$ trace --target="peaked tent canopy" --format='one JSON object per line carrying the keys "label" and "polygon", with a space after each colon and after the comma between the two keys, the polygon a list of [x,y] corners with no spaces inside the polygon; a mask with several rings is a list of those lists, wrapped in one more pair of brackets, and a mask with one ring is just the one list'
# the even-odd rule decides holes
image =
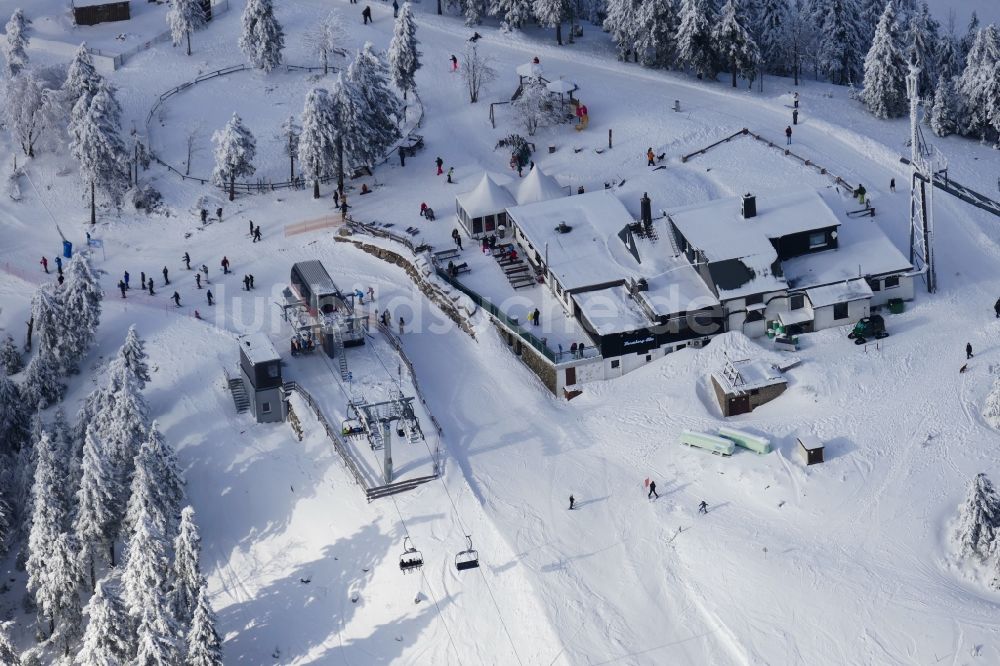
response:
{"label": "peaked tent canopy", "polygon": [[536,165],[522,181],[518,184],[514,193],[518,205],[524,205],[566,196],[567,192],[561,187],[555,178],[546,174]]}

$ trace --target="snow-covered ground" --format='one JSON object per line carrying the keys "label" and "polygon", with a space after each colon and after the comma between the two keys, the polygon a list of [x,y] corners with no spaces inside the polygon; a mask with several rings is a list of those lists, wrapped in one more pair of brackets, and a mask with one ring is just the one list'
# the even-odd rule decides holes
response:
{"label": "snow-covered ground", "polygon": [[[727,357],[770,354],[731,334],[700,350],[686,349],[612,382],[587,385],[583,395],[567,403],[549,394],[479,314],[474,339],[459,330],[414,287],[402,269],[334,240],[332,230],[285,236],[284,226],[332,214],[332,201],[300,190],[224,199],[216,192],[155,167],[142,175],[165,195],[170,217],[104,214],[92,235],[105,241],[94,257],[108,295],[98,342],[86,369],[99,371],[132,322],[146,339],[155,371],[146,396],[168,440],[178,448],[203,535],[203,563],[225,642],[226,663],[593,664],[903,664],[1000,662],[1000,596],[967,579],[948,556],[947,529],[968,482],[979,471],[997,476],[997,434],[980,415],[1000,360],[1000,321],[988,316],[1000,289],[1000,220],[942,194],[936,197],[939,290],[886,319],[890,335],[879,347],[856,347],[841,328],[803,336],[802,363],[788,372],[789,390],[775,401],[726,423],[773,438],[775,453],[718,458],[676,444],[681,429],[711,430],[723,423],[707,378]],[[513,68],[537,55],[546,73],[575,81],[592,120],[582,134],[565,125],[539,132],[537,161],[562,184],[591,190],[625,180],[615,191],[634,214],[645,191],[659,210],[741,193],[830,187],[830,180],[745,137],[681,164],[678,157],[745,127],[776,140],[790,120],[790,81],[768,78],[761,94],[616,62],[606,35],[589,25],[576,46],[556,47],[550,31],[508,35],[483,28],[482,49],[495,57],[499,77],[473,106],[447,59],[462,50],[470,29],[417,4],[424,66],[417,74],[427,147],[402,168],[392,159],[366,181],[375,193],[351,199],[355,218],[422,227],[421,240],[449,248],[455,193],[473,188],[482,170],[509,168],[495,141],[514,130],[503,106],[495,131],[489,124],[488,102],[508,99],[518,83]],[[236,365],[235,333],[262,329],[285,351],[287,336],[276,305],[294,261],[321,258],[342,289],[374,287],[378,305],[410,322],[402,342],[431,411],[442,425],[446,476],[406,494],[368,504],[310,418],[301,443],[286,425],[257,425],[234,412],[221,369]],[[879,225],[905,255],[908,245],[908,193],[889,193],[889,178],[906,183],[907,122],[873,120],[841,88],[806,81],[792,149],[871,192],[879,215],[854,222]],[[31,291],[45,278],[36,262],[60,247],[55,222],[79,246],[87,228],[82,189],[67,156],[47,150],[30,163],[24,201],[0,200],[0,329],[21,338]],[[244,72],[176,95],[153,133],[162,150],[180,155],[186,134],[200,121],[206,133],[196,170],[210,169],[209,136],[236,110],[263,144],[261,171],[281,177],[286,166],[274,140],[281,120],[300,109],[308,86],[331,78]],[[157,94],[199,74],[244,61],[236,46],[240,4],[194,37],[191,58],[166,43],[138,55],[112,76],[126,111],[125,127],[141,127]],[[997,185],[997,152],[952,136],[935,142],[949,158],[952,177],[989,195]],[[157,275],[168,265],[185,307],[175,309],[166,294],[118,299],[114,286],[123,270]],[[299,37],[331,3],[303,0],[278,6],[293,64],[312,60]],[[351,46],[369,39],[383,49],[391,36],[391,6],[373,2],[374,25],[361,27],[360,5],[332,3],[351,22]],[[380,361],[359,364],[374,396],[390,384],[400,365],[386,344],[376,344]],[[208,264],[218,306],[208,308],[179,259],[187,250],[194,265]],[[806,469],[794,446],[801,431],[826,441],[826,463]],[[421,573],[403,576],[396,564],[407,532],[427,561]],[[195,203],[206,194],[223,202],[224,222],[200,226]],[[457,574],[453,559],[471,533],[483,567]],[[31,643],[30,618],[8,594],[5,612],[21,625],[21,645]],[[643,155],[648,146],[669,156],[666,170],[647,171]],[[456,168],[456,186],[433,174],[437,155]],[[86,372],[71,385],[71,406],[92,386]],[[661,499],[647,502],[642,479],[656,479]],[[248,219],[262,226],[264,243],[252,244],[247,233]],[[421,200],[439,212],[434,223],[418,217]],[[242,274],[254,273],[257,292],[241,291]],[[217,265],[226,254],[236,274],[223,278]],[[977,355],[960,375],[967,340]],[[615,148],[597,154],[612,128]],[[339,376],[330,371],[328,391],[338,394]],[[542,325],[561,316],[550,302]],[[308,358],[289,362],[289,377]]]}

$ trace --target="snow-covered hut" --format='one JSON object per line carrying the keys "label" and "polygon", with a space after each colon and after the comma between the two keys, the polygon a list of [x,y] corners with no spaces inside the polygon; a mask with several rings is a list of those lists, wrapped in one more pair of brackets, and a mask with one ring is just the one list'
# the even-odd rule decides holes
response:
{"label": "snow-covered hut", "polygon": [[497,226],[506,223],[506,208],[516,206],[516,201],[509,191],[497,183],[492,174],[484,173],[480,181],[474,189],[456,197],[456,213],[460,222],[469,234],[476,238],[495,232]]}
{"label": "snow-covered hut", "polygon": [[[249,409],[259,423],[283,421],[285,416],[285,405],[282,394],[282,385],[281,358],[271,341],[264,333],[259,332],[244,335],[239,337],[241,379],[248,403]],[[239,401],[238,388],[234,388],[234,396]]]}
{"label": "snow-covered hut", "polygon": [[756,408],[778,397],[787,387],[787,381],[778,368],[765,362],[749,359],[734,361],[727,361],[723,369],[711,374],[711,382],[723,415],[728,417],[750,412]]}

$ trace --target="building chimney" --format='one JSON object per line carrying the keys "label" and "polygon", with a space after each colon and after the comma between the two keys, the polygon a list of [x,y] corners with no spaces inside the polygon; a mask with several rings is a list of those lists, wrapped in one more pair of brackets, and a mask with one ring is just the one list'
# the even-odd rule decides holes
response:
{"label": "building chimney", "polygon": [[743,196],[742,203],[742,215],[745,219],[749,219],[755,217],[757,213],[756,208],[756,197],[750,193],[748,193]]}
{"label": "building chimney", "polygon": [[645,227],[650,227],[652,223],[651,210],[651,201],[646,192],[640,200],[641,220]]}

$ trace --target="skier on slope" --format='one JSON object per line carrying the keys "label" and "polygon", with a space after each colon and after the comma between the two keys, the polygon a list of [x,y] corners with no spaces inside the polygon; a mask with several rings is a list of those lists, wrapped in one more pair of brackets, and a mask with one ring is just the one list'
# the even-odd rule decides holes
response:
{"label": "skier on slope", "polygon": [[791,142],[792,130],[791,126],[786,126],[785,132],[786,138],[786,143],[787,145],[791,145],[792,141]]}
{"label": "skier on slope", "polygon": [[656,490],[656,486],[655,481],[650,480],[649,485],[649,491],[647,495],[648,499],[653,497],[658,498],[659,496]]}
{"label": "skier on slope", "polygon": [[442,157],[438,156],[435,161],[437,169],[437,175],[442,175],[443,171],[443,165],[444,163]]}
{"label": "skier on slope", "polygon": [[452,66],[452,70],[450,71],[454,72],[458,70],[458,61],[457,57],[453,54],[452,54],[450,59]]}
{"label": "skier on slope", "polygon": [[973,351],[971,343],[967,343],[966,348],[967,360],[973,358]]}
{"label": "skier on slope", "polygon": [[366,25],[373,22],[372,19],[370,6],[365,5],[367,6],[362,10],[363,24]]}
{"label": "skier on slope", "polygon": [[1000,318],[1000,299],[999,297],[994,306],[995,314],[996,314],[996,318]]}
{"label": "skier on slope", "polygon": [[575,503],[575,499],[573,495],[571,494],[569,498],[569,508],[570,510],[574,509]]}
{"label": "skier on slope", "polygon": [[172,299],[173,299],[175,303],[175,307],[180,307],[180,296],[179,294],[176,290],[173,294]]}
{"label": "skier on slope", "polygon": [[708,505],[705,501],[701,501],[698,507],[698,511],[703,514],[707,514],[707,509]]}

